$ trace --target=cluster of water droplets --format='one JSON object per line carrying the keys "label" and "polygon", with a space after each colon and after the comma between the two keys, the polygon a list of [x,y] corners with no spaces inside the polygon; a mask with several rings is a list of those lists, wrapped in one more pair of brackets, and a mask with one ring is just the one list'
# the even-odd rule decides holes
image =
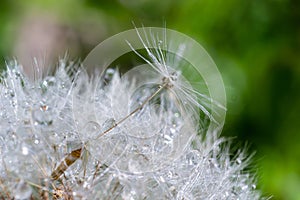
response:
{"label": "cluster of water droplets", "polygon": [[[9,64],[7,71],[3,73],[0,86],[0,187],[0,197],[10,199],[41,199],[44,195],[54,199],[133,199],[256,199],[260,197],[247,173],[241,173],[245,166],[242,162],[244,158],[242,154],[234,161],[229,158],[229,152],[221,146],[222,140],[206,141],[196,137],[198,128],[191,124],[187,113],[182,112],[182,108],[169,90],[170,85],[162,89],[165,80],[161,79],[155,82],[147,81],[136,84],[135,80],[120,76],[117,70],[108,69],[101,78],[90,79],[86,72],[81,68],[75,73],[69,74],[73,65],[67,66],[65,62],[61,62],[55,74],[34,80],[28,80],[16,63]],[[72,154],[77,149],[80,153],[79,157],[75,159],[74,163],[67,165],[70,160],[67,156]],[[61,163],[65,168],[60,174],[59,169]],[[59,175],[58,179],[52,175],[55,170]],[[155,94],[159,89],[158,93],[149,99],[151,95]]]}
{"label": "cluster of water droplets", "polygon": [[1,117],[0,124],[0,154],[1,158],[0,177],[0,182],[3,187],[0,196],[4,198],[25,199],[30,199],[38,187],[33,187],[33,184],[40,185],[41,181],[49,175],[57,160],[62,158],[66,152],[62,150],[69,131],[74,134],[73,122],[63,118],[69,116],[64,114],[64,112],[71,112],[70,101],[68,98],[68,91],[70,91],[70,78],[63,66],[55,75],[46,77],[33,81],[28,79],[17,64],[13,62],[8,64],[8,68],[2,75],[0,89],[1,93],[0,106],[0,113]]}

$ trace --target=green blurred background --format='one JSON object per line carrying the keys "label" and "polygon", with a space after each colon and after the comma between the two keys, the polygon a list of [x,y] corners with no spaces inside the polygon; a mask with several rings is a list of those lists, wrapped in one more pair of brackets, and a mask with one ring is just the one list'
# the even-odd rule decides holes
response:
{"label": "green blurred background", "polygon": [[243,144],[246,140],[250,145],[250,151],[256,150],[253,171],[258,174],[258,186],[266,196],[273,195],[273,199],[292,200],[300,200],[300,24],[300,1],[296,0],[183,0],[115,0],[111,1],[97,0],[66,0],[54,1],[46,0],[42,1],[34,0],[22,1],[10,0],[1,0],[0,7],[0,43],[1,67],[5,68],[5,60],[16,58],[24,65],[31,66],[34,56],[49,66],[54,63],[68,51],[69,59],[83,59],[94,46],[108,37],[121,31],[133,28],[132,21],[138,25],[143,24],[147,26],[163,26],[165,21],[167,27],[184,33],[192,37],[202,44],[214,59],[222,74],[226,85],[228,101],[228,113],[223,135],[235,137],[235,142]]}

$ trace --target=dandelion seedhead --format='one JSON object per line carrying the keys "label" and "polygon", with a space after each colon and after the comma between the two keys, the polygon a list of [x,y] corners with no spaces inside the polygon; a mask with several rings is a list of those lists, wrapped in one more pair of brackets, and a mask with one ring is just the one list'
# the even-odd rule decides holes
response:
{"label": "dandelion seedhead", "polygon": [[[224,122],[226,109],[224,88],[222,80],[216,66],[202,47],[189,37],[171,30],[156,28],[142,28],[123,32],[106,40],[94,49],[80,65],[62,59],[54,73],[31,80],[23,73],[22,66],[15,61],[7,64],[7,69],[2,75],[0,87],[0,195],[1,199],[158,199],[262,199],[255,187],[254,179],[245,169],[249,160],[241,150],[237,155],[231,155],[228,142],[219,136]],[[111,66],[112,62],[122,55],[132,51],[145,62],[122,73]]]}

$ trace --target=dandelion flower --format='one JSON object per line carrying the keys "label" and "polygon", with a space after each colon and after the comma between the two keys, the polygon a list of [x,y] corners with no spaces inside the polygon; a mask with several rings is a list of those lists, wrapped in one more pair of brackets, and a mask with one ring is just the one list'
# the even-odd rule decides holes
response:
{"label": "dandelion flower", "polygon": [[[226,111],[224,87],[219,73],[214,63],[202,47],[189,37],[171,30],[155,28],[142,28],[124,32],[110,38],[99,45],[89,54],[81,65],[61,60],[55,73],[29,80],[23,72],[22,66],[15,62],[7,63],[7,69],[2,75],[0,87],[0,163],[0,197],[4,199],[250,199],[262,199],[260,193],[255,187],[254,178],[244,170],[249,160],[242,151],[234,157],[230,156],[229,143],[220,136]],[[144,64],[137,66],[122,74],[117,69],[107,68],[118,57],[131,51],[144,60]]]}

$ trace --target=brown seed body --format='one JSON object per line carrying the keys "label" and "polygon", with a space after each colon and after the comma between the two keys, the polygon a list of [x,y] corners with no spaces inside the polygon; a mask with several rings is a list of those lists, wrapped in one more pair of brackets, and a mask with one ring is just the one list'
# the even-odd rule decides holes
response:
{"label": "brown seed body", "polygon": [[78,159],[80,158],[82,152],[82,148],[80,148],[75,150],[74,150],[65,157],[64,159],[53,172],[52,171],[51,177],[53,180],[57,180],[67,169],[70,166]]}

